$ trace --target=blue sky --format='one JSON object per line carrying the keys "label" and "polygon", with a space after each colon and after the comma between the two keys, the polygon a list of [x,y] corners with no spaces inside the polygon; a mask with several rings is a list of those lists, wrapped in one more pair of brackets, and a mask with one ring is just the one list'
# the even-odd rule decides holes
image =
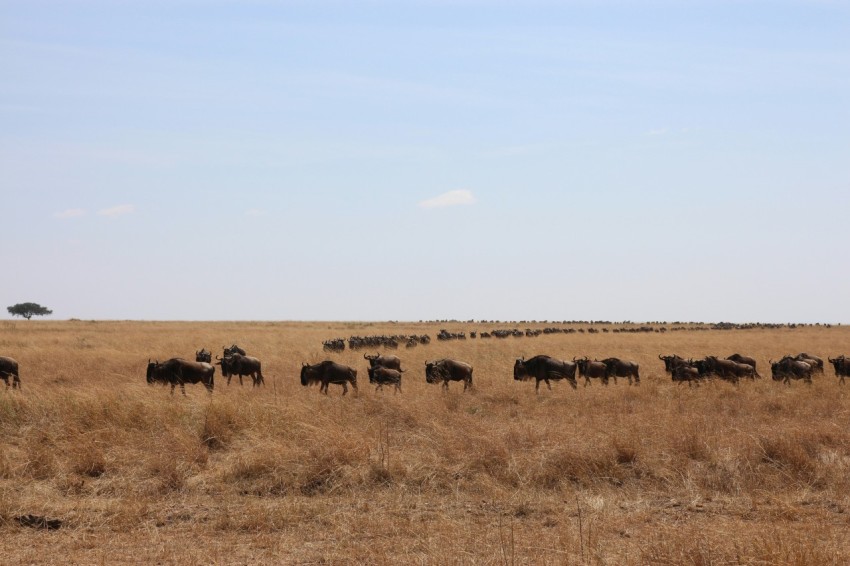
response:
{"label": "blue sky", "polygon": [[438,1],[304,2],[29,0],[0,3],[0,195],[4,204],[0,257],[8,270],[0,289],[4,306],[30,300],[50,306],[58,318],[410,320],[441,318],[849,322],[846,216],[850,208],[850,5],[846,2]]}

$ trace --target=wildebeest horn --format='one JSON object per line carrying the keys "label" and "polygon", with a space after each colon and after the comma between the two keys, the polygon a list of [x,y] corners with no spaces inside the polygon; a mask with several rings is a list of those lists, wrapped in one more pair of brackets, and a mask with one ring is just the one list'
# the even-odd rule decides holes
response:
{"label": "wildebeest horn", "polygon": [[216,355],[216,359],[219,360],[221,360],[221,358]]}
{"label": "wildebeest horn", "polygon": [[664,360],[664,359],[659,353],[658,358],[660,360]]}

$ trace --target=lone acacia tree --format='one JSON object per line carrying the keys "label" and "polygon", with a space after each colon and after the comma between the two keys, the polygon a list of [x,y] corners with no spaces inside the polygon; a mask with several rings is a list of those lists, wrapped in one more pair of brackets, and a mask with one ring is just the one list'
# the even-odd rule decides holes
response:
{"label": "lone acacia tree", "polygon": [[26,318],[28,321],[33,316],[43,316],[52,314],[52,310],[51,310],[36,303],[26,302],[7,307],[9,313],[14,316],[20,316]]}

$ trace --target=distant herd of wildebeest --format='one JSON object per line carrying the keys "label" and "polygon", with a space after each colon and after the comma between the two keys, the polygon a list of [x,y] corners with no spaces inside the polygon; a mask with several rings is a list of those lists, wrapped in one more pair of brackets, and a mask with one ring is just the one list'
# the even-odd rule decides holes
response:
{"label": "distant herd of wildebeest", "polygon": [[[203,384],[209,392],[213,392],[215,367],[219,365],[228,385],[233,377],[238,377],[241,386],[245,376],[250,377],[254,387],[265,384],[260,359],[247,355],[245,350],[235,344],[223,349],[223,355],[212,362],[212,353],[204,349],[196,352],[195,361],[174,357],[163,362],[148,360],[146,376],[148,384],[170,384],[172,395],[178,384],[185,395],[185,384]],[[516,381],[535,380],[536,392],[542,380],[551,391],[551,381],[566,380],[573,388],[577,388],[577,378],[584,378],[585,387],[594,379],[607,386],[611,379],[626,378],[630,384],[640,385],[639,367],[637,363],[612,357],[601,360],[591,360],[586,357],[561,360],[545,355],[538,355],[529,359],[521,358],[515,360],[513,372]],[[754,380],[760,377],[755,359],[735,353],[727,358],[708,356],[702,359],[686,359],[676,355],[658,355],[673,382],[695,384],[714,378],[736,383],[743,378]],[[329,384],[341,385],[345,396],[349,384],[357,391],[357,369],[329,360],[314,364],[302,363],[300,377],[302,386],[319,384],[321,392],[327,394]],[[776,361],[770,360],[772,380],[789,384],[791,380],[802,380],[811,384],[814,374],[824,374],[824,363],[821,358],[804,352],[795,356],[787,355]],[[473,366],[460,360],[444,358],[425,362],[425,378],[427,383],[439,383],[447,390],[451,381],[462,382],[464,392],[473,386]],[[400,392],[404,370],[398,355],[364,354],[369,382],[379,390],[388,385]],[[20,388],[19,364],[12,358],[0,356],[0,375],[7,387]],[[828,358],[841,385],[850,373],[850,358],[841,355],[836,358]]]}

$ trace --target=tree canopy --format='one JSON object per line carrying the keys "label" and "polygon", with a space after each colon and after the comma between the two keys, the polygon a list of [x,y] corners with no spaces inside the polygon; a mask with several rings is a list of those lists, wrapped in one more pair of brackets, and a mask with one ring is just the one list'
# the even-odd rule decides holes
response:
{"label": "tree canopy", "polygon": [[9,313],[14,316],[20,316],[26,318],[28,321],[33,316],[43,316],[52,314],[52,310],[33,302],[26,302],[7,307]]}

